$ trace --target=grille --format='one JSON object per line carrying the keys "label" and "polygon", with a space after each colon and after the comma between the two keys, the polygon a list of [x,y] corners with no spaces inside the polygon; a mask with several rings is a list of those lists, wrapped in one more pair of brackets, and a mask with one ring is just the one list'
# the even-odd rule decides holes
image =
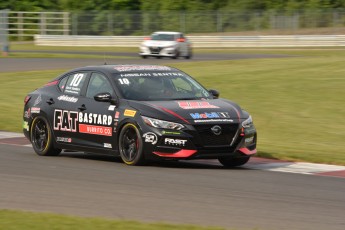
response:
{"label": "grille", "polygon": [[222,131],[220,135],[215,135],[211,130],[211,128],[215,125],[213,124],[209,125],[201,125],[195,126],[195,128],[199,134],[202,142],[203,147],[204,146],[223,146],[225,145],[230,146],[231,143],[238,129],[239,124],[216,124],[219,125],[222,129]]}
{"label": "grille", "polygon": [[159,54],[161,50],[161,48],[159,47],[150,47],[150,52],[153,54]]}

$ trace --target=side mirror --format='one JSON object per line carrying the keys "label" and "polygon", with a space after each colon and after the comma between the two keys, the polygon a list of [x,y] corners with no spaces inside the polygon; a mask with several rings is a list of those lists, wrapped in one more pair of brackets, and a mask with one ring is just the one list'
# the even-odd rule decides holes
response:
{"label": "side mirror", "polygon": [[103,102],[110,102],[112,101],[112,97],[110,93],[106,92],[102,92],[104,93],[99,93],[94,96],[94,98],[96,101]]}
{"label": "side mirror", "polygon": [[210,89],[209,92],[212,96],[213,95],[214,100],[215,99],[219,98],[220,93],[216,90],[214,89]]}

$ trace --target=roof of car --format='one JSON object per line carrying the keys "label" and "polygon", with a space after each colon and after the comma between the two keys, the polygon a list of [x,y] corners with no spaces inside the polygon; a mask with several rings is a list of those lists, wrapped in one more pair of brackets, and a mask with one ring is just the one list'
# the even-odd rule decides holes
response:
{"label": "roof of car", "polygon": [[126,64],[112,65],[104,65],[92,66],[88,66],[75,69],[72,71],[89,71],[91,70],[112,73],[132,72],[137,71],[135,72],[148,71],[177,71],[177,69],[172,67],[159,65],[155,65],[135,64]]}
{"label": "roof of car", "polygon": [[166,31],[155,31],[157,32],[153,32],[153,34],[158,34],[156,33],[165,34],[181,34],[181,32]]}

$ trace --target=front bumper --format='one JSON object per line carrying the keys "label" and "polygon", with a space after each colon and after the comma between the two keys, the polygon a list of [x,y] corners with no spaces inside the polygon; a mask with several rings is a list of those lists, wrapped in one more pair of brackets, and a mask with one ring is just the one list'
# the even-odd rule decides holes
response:
{"label": "front bumper", "polygon": [[151,47],[141,46],[139,55],[144,56],[157,56],[168,57],[172,57],[176,56],[177,52],[177,48],[175,47]]}
{"label": "front bumper", "polygon": [[220,157],[226,157],[230,156],[234,157],[239,156],[251,156],[256,154],[256,149],[257,135],[255,129],[251,129],[250,132],[244,132],[240,129],[238,124],[230,125],[223,124],[222,127],[225,133],[221,135],[214,135],[209,127],[214,125],[205,125],[198,127],[191,126],[187,129],[182,131],[171,131],[155,129],[150,133],[155,133],[156,137],[155,145],[144,141],[145,146],[144,147],[147,158],[159,159],[216,159]]}

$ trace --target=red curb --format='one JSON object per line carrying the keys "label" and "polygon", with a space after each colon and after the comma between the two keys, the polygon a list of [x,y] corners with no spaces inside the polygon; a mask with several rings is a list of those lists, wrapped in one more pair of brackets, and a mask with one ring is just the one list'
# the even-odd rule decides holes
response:
{"label": "red curb", "polygon": [[339,171],[333,171],[329,172],[315,173],[314,175],[329,176],[340,177],[345,178],[345,170],[341,170]]}
{"label": "red curb", "polygon": [[3,144],[22,145],[26,145],[30,144],[30,142],[27,138],[23,137],[15,137],[13,138],[8,138],[0,139],[0,143]]}

